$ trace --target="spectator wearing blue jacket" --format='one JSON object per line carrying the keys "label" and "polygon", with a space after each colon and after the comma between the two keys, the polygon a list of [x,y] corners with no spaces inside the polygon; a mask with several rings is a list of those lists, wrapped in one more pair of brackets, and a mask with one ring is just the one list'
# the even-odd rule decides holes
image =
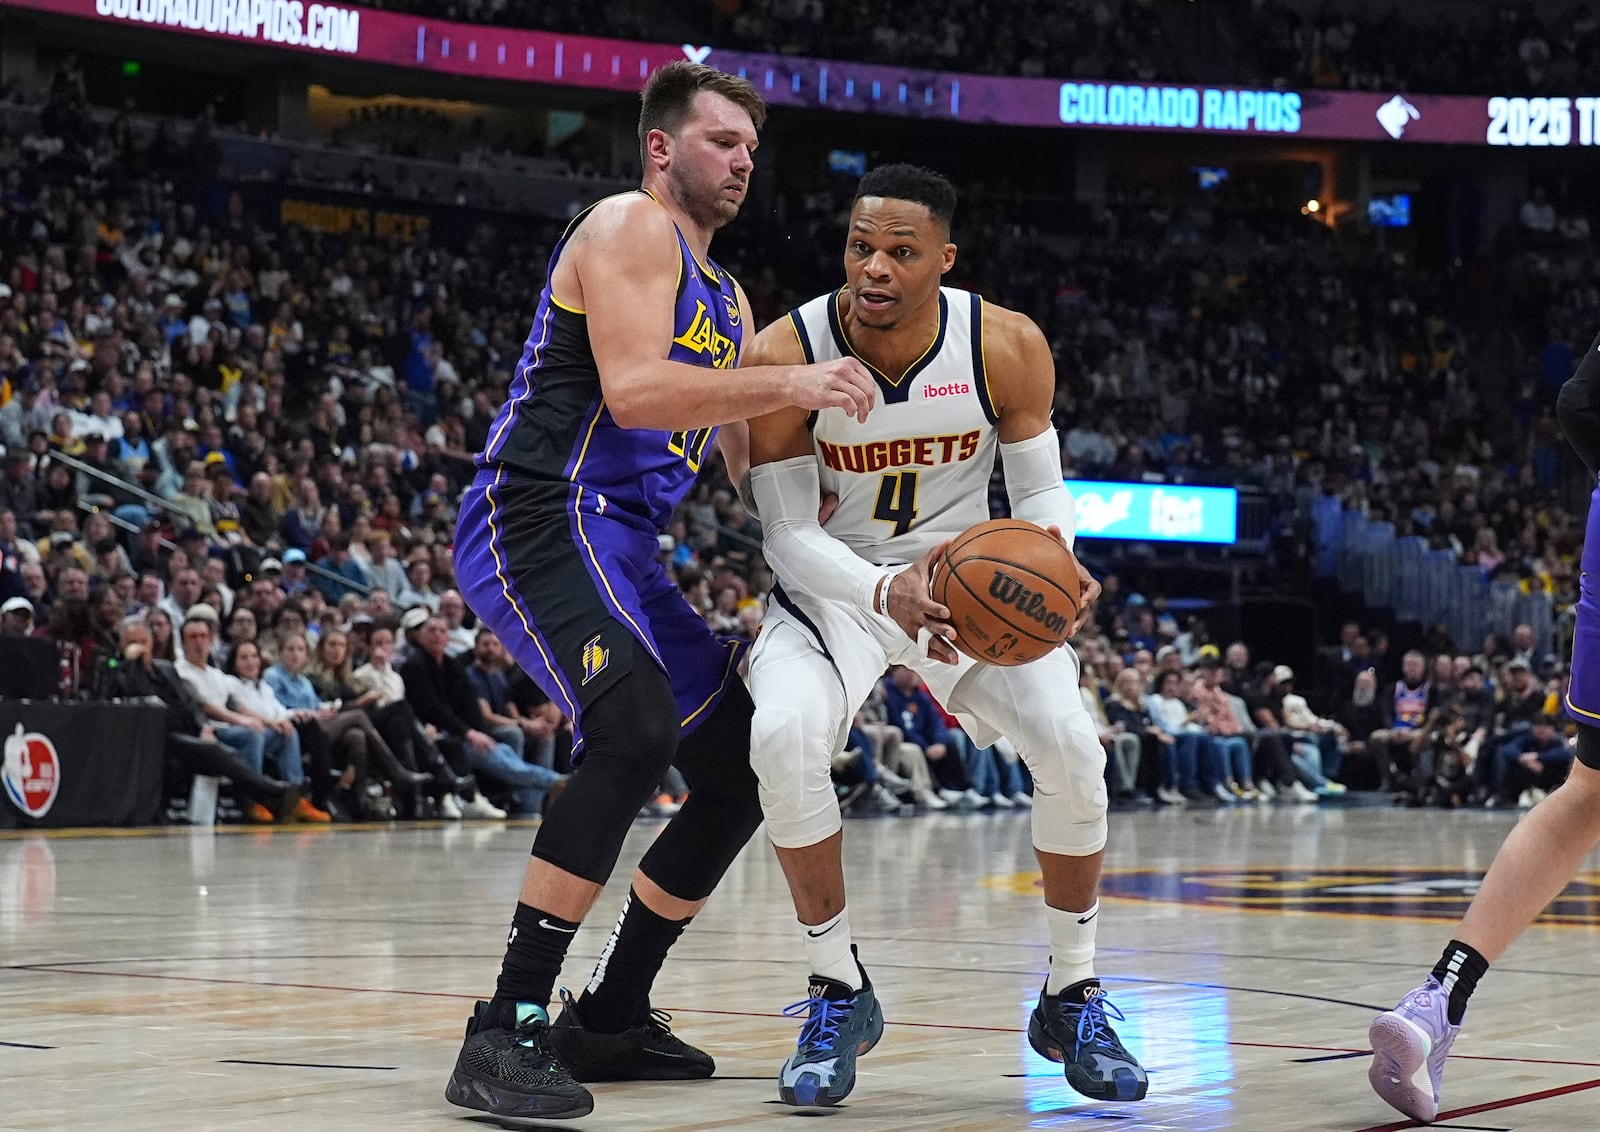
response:
{"label": "spectator wearing blue jacket", "polygon": [[949,737],[942,712],[915,672],[903,666],[894,666],[882,684],[887,722],[901,729],[905,741],[919,747],[925,755],[931,772],[939,787],[939,797],[952,804],[965,798],[971,786],[960,758],[950,758]]}
{"label": "spectator wearing blue jacket", "polygon": [[1502,805],[1518,804],[1523,808],[1529,808],[1563,781],[1570,769],[1574,754],[1565,737],[1558,728],[1555,718],[1546,713],[1535,717],[1530,731],[1506,744],[1498,751],[1501,789],[1496,803]]}
{"label": "spectator wearing blue jacket", "polygon": [[346,593],[362,591],[373,584],[365,569],[350,555],[350,535],[342,531],[330,536],[328,554],[317,562],[321,568],[362,588],[358,590],[322,575],[312,575],[312,582],[330,603],[337,604]]}

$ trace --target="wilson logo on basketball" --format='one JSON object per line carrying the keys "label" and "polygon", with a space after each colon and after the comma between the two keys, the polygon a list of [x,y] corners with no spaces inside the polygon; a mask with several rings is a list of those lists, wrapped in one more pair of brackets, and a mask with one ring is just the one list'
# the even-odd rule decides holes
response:
{"label": "wilson logo on basketball", "polygon": [[932,399],[950,396],[971,394],[971,386],[966,383],[953,383],[944,385],[923,385],[923,399]]}
{"label": "wilson logo on basketball", "polygon": [[1043,595],[1024,586],[1017,580],[1002,572],[996,571],[991,578],[989,594],[1004,604],[1014,608],[1024,615],[1045,627],[1052,636],[1063,634],[1070,620],[1064,615],[1049,608]]}
{"label": "wilson logo on basketball", "polygon": [[17,808],[31,818],[40,819],[48,813],[60,789],[60,760],[51,740],[42,733],[25,733],[20,722],[14,733],[6,738],[0,776],[6,795]]}

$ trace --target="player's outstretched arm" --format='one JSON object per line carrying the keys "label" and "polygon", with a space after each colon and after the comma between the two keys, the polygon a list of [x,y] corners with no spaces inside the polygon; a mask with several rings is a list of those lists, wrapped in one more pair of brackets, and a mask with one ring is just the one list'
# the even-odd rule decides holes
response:
{"label": "player's outstretched arm", "polygon": [[[1064,482],[1059,439],[1049,416],[1057,384],[1053,356],[1044,334],[1031,319],[1019,313],[985,303],[982,311],[987,324],[984,342],[985,367],[999,419],[998,431],[1008,497],[1013,517],[1047,528],[1071,550],[1076,532],[1076,505]],[[1079,562],[1080,611],[1074,634],[1087,618],[1101,586]]]}
{"label": "player's outstretched arm", "polygon": [[[947,609],[930,598],[927,575],[943,546],[937,547],[918,564],[896,571],[868,563],[823,529],[818,521],[820,477],[805,409],[787,408],[752,420],[749,425],[750,474],[742,493],[752,500],[763,524],[763,555],[786,588],[818,600],[843,602],[892,617],[913,640],[924,630],[941,639],[930,642],[933,656],[953,663],[956,655],[947,641],[953,634]],[[777,364],[801,354],[795,333],[785,320],[767,327],[749,349],[751,364]]]}
{"label": "player's outstretched arm", "polygon": [[739,373],[669,361],[680,265],[676,231],[665,211],[643,195],[604,202],[571,236],[565,254],[576,273],[604,396],[613,418],[621,427],[664,430],[701,428],[739,421],[791,404],[810,410],[836,406],[864,417],[875,397],[875,386],[867,370],[852,358],[823,364],[761,367]]}

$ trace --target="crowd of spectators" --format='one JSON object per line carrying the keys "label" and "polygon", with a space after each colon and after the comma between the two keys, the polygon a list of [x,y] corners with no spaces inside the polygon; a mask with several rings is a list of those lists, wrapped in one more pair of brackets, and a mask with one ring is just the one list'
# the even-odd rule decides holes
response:
{"label": "crowd of spectators", "polygon": [[[1547,19],[1533,3],[1508,0],[1461,13],[1467,18],[1439,19],[1439,9],[1392,5],[1373,11],[1256,0],[1247,25],[1260,78],[1290,86],[1453,94],[1527,95],[1577,92],[1600,53],[1600,18],[1589,3],[1574,3]],[[1419,41],[1427,43],[1426,51],[1415,50]]]}
{"label": "crowd of spectators", "polygon": [[[559,220],[475,232],[459,244],[270,228],[233,199],[219,216],[202,214],[182,151],[160,156],[88,114],[71,76],[53,83],[42,114],[0,120],[0,305],[0,628],[53,637],[63,652],[63,690],[88,695],[155,695],[168,705],[174,768],[232,780],[248,819],[535,814],[562,785],[571,728],[484,634],[454,590],[450,546],[458,498],[517,361]],[[1398,517],[1492,569],[1569,594],[1577,531],[1552,503],[1550,388],[1535,381],[1515,407],[1528,426],[1500,448],[1477,430],[1486,410],[1457,310],[1464,274],[1421,271],[1370,245],[1251,199],[1127,192],[1079,212],[978,194],[958,219],[962,252],[951,280],[1032,314],[1050,336],[1063,380],[1057,404],[1069,474],[1256,484],[1271,496],[1284,534],[1280,565],[1292,574],[1311,501],[1323,492]],[[1110,585],[1099,636],[1083,643],[1125,799],[1337,791],[1322,747],[1248,737],[1278,731],[1252,709],[1216,744],[1194,738],[1199,719],[1223,729],[1233,701],[1206,699],[1204,637],[1186,629],[1177,684],[1166,684],[1162,608],[1126,605]],[[1008,746],[977,751],[906,673],[889,676],[839,759],[840,788],[854,808],[1026,806],[1027,775]],[[685,593],[721,632],[754,635],[770,579],[759,553],[759,528],[715,471],[688,500],[661,549]],[[836,282],[841,194],[790,200],[786,228],[746,221],[718,242],[718,256],[746,282],[758,324]],[[1575,305],[1551,335],[1574,332],[1588,311]],[[668,812],[683,790],[669,779],[654,808]],[[1249,702],[1266,678],[1227,684]]]}
{"label": "crowd of spectators", "polygon": [[1381,791],[1396,804],[1418,807],[1531,807],[1564,779],[1573,759],[1576,728],[1561,708],[1570,673],[1522,624],[1507,641],[1490,634],[1479,644],[1459,648],[1446,638],[1424,641],[1432,655],[1415,648],[1395,657],[1385,630],[1345,623],[1338,644],[1323,651],[1322,687],[1312,692],[1288,665],[1252,661],[1249,646],[1238,640],[1223,649],[1206,639],[1204,624],[1192,618],[1186,625],[1160,605],[1130,595],[1125,603],[1114,585],[1097,615],[1097,633],[1080,637],[1081,695],[1107,752],[1107,781],[1114,800],[1123,805],[1185,805],[1215,799],[1223,805],[1279,799],[1304,804],[1342,795],[1351,787]]}
{"label": "crowd of spectators", "polygon": [[1021,0],[1003,5],[983,6],[964,0],[930,0],[918,8],[916,20],[905,20],[903,8],[885,0],[829,5],[820,0],[711,0],[711,38],[720,47],[811,57],[858,60],[906,67],[992,74],[1152,80],[1177,73],[1177,61],[1169,50],[1155,0],[1098,0],[1094,3],[1065,4],[1044,0]]}
{"label": "crowd of spectators", "polygon": [[[823,0],[707,0],[679,16],[719,47],[766,53],[851,60],[968,73],[1194,83],[1214,79],[1204,41],[1185,42],[1203,22],[1193,19],[1174,26],[1162,18],[1156,0],[1092,0],[1082,3],[1024,0],[997,6],[966,0],[928,0],[911,21],[888,0],[870,0],[844,5]],[[1589,2],[1572,3],[1558,11],[1524,0],[1505,0],[1440,19],[1442,5],[1289,3],[1284,0],[1254,0],[1249,4],[1215,8],[1231,40],[1228,81],[1240,85],[1411,91],[1424,93],[1526,95],[1577,92],[1600,55],[1600,16]],[[453,20],[658,41],[667,34],[626,5],[518,4],[505,0],[380,0],[375,7]]]}
{"label": "crowd of spectators", "polygon": [[1458,643],[1434,634],[1395,659],[1385,633],[1350,622],[1342,626],[1339,643],[1324,654],[1331,670],[1330,702],[1339,705],[1334,713],[1347,758],[1361,764],[1356,773],[1404,805],[1452,808],[1473,805],[1528,808],[1564,779],[1574,756],[1576,725],[1562,709],[1570,672],[1561,659],[1537,640],[1530,625],[1518,625],[1507,639],[1488,633],[1481,642]]}
{"label": "crowd of spectators", "polygon": [[542,0],[538,3],[528,3],[523,0],[376,0],[364,6],[396,12],[458,22],[534,29],[563,33],[649,41],[659,38],[659,32],[640,16],[636,2],[595,5],[579,0]]}

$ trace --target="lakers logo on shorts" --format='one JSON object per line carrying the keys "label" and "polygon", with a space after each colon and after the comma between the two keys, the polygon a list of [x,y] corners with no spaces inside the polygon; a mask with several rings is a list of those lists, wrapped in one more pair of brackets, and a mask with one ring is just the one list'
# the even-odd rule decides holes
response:
{"label": "lakers logo on shorts", "polygon": [[609,660],[609,650],[601,646],[601,637],[597,635],[585,644],[582,651],[583,679],[582,684],[587,685],[607,667]]}

